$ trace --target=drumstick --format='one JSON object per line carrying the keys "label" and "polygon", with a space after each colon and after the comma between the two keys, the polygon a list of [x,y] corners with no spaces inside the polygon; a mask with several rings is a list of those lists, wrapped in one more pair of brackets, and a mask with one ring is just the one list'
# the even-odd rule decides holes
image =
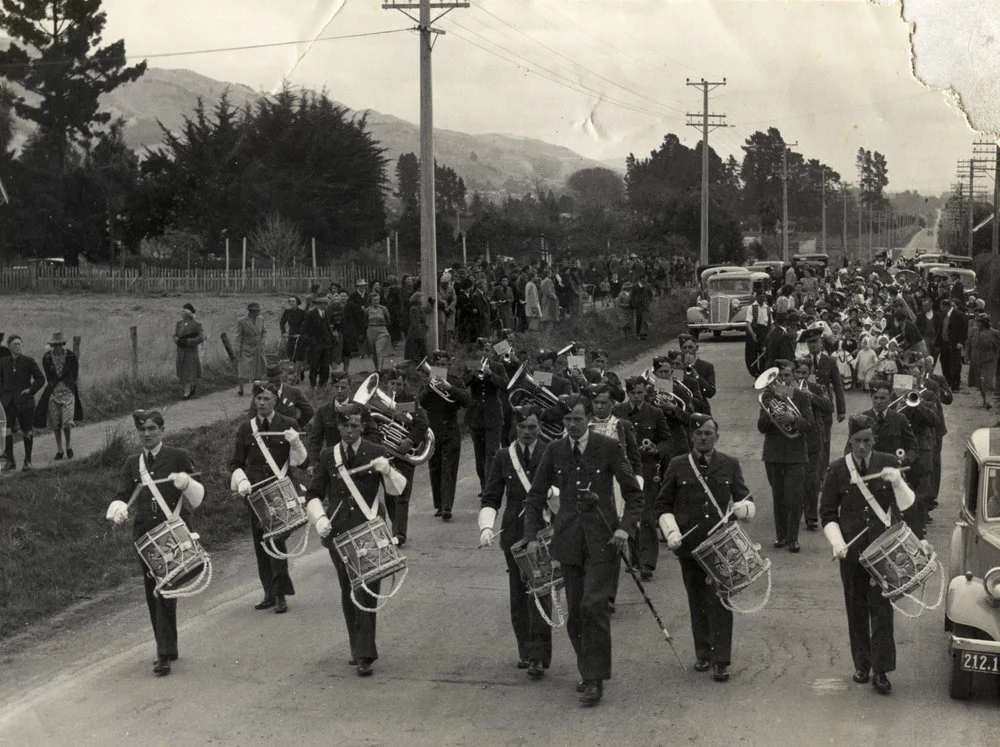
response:
{"label": "drumstick", "polygon": [[[867,532],[867,527],[860,532],[846,544],[844,550],[848,550],[851,546]],[[830,559],[833,561],[838,560],[836,556]]]}
{"label": "drumstick", "polygon": [[[135,487],[126,505],[126,509],[130,508],[134,502],[142,488],[147,484],[140,481]],[[171,478],[168,477],[155,480],[152,481],[152,484],[161,484],[167,482],[172,482]],[[201,473],[196,471],[191,473],[178,473],[181,474],[186,474],[190,477],[200,476]]]}
{"label": "drumstick", "polygon": [[[256,435],[265,436],[285,436],[285,431],[278,432],[270,431],[265,432],[259,431]],[[301,435],[306,435],[307,431],[295,431],[296,434]]]}
{"label": "drumstick", "polygon": [[[860,482],[866,482],[883,477],[883,473],[881,472],[870,474],[860,478]],[[911,468],[908,466],[903,467],[896,468],[900,473],[908,471]]]}

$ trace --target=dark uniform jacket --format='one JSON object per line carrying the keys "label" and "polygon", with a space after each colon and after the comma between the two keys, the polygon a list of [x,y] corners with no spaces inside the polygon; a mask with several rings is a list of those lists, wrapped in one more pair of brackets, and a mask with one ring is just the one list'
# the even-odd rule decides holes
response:
{"label": "dark uniform jacket", "polygon": [[449,375],[448,382],[453,386],[448,395],[455,401],[449,402],[426,386],[418,397],[418,402],[426,412],[430,428],[434,431],[436,436],[440,437],[445,431],[459,433],[457,414],[462,408],[471,408],[473,402],[472,397],[462,381],[457,377]]}
{"label": "dark uniform jacket", "polygon": [[881,452],[894,455],[900,448],[906,452],[905,459],[912,460],[919,445],[909,422],[905,416],[892,409],[887,409],[884,414],[885,420],[880,419],[873,407],[861,413],[873,420],[874,450]]}
{"label": "dark uniform jacket", "polygon": [[[300,388],[286,384],[282,384],[275,403],[275,411],[286,417],[296,420],[299,428],[305,427],[312,419],[314,415],[314,409]],[[256,416],[257,410],[255,402],[251,400],[248,412],[251,418]]]}
{"label": "dark uniform jacket", "polygon": [[[235,439],[234,449],[229,464],[230,471],[242,468],[253,485],[274,476],[253,435],[249,419],[239,425]],[[290,445],[281,434],[275,436],[261,436],[277,467],[281,469],[289,460]],[[282,432],[288,429],[297,429],[297,422],[276,412],[269,417],[268,432]],[[262,428],[258,422],[258,429]]]}
{"label": "dark uniform jacket", "polygon": [[[396,405],[402,405],[399,409],[401,425],[403,420],[409,420],[409,425],[407,431],[408,438],[418,447],[426,440],[429,428],[427,414],[413,395],[405,392],[398,392],[395,399]],[[378,444],[383,444],[382,429],[369,416],[366,420],[366,426],[364,438]]]}
{"label": "dark uniform jacket", "polygon": [[506,395],[506,388],[509,381],[503,364],[499,361],[488,360],[489,369],[484,378],[480,379],[474,372],[465,376],[472,402],[465,415],[465,425],[472,429],[502,428],[504,419],[501,395]]}
{"label": "dark uniform jacket", "polygon": [[[481,502],[481,507],[499,511],[506,493],[506,504],[501,520],[500,548],[505,552],[509,552],[512,544],[521,539],[524,533],[524,504],[527,494],[515,469],[508,448],[499,448],[495,454]],[[547,447],[537,441],[533,444],[529,462],[521,465],[530,485]],[[520,454],[521,445],[514,441],[516,446]]]}
{"label": "dark uniform jacket", "polygon": [[953,393],[946,379],[942,376],[933,373],[925,376],[923,386],[927,388],[936,395],[936,407],[938,414],[938,423],[935,430],[937,438],[940,439],[949,432],[946,426],[943,405],[951,405],[953,401]]}
{"label": "dark uniform jacket", "polygon": [[813,453],[822,449],[826,435],[825,431],[818,426],[831,416],[833,409],[833,404],[829,398],[827,389],[820,384],[807,382],[807,389],[802,391],[809,398],[815,427],[803,434],[807,442],[807,452]]}
{"label": "dark uniform jacket", "polygon": [[792,390],[792,401],[802,415],[795,420],[800,437],[796,438],[789,438],[785,436],[763,408],[760,408],[757,427],[759,432],[764,434],[762,458],[764,462],[785,463],[808,463],[808,454],[807,433],[815,427],[811,403],[806,395],[802,391]]}
{"label": "dark uniform jacket", "polygon": [[582,372],[591,385],[607,384],[612,389],[611,396],[614,401],[620,403],[626,399],[626,392],[619,377],[615,372],[608,370],[602,371],[592,368],[586,368]]}
{"label": "dark uniform jacket", "polygon": [[647,439],[655,445],[657,450],[655,454],[640,453],[643,462],[657,462],[669,456],[671,447],[671,434],[664,413],[658,408],[644,401],[637,411],[634,411],[631,404],[627,402],[614,407],[612,412],[615,416],[629,421],[634,426],[636,443],[641,446],[642,442]]}
{"label": "dark uniform jacket", "polygon": [[[859,533],[867,528],[867,535],[852,545],[848,552],[848,560],[856,562],[866,547],[887,529],[871,509],[858,487],[852,484],[844,456],[831,463],[826,475],[821,495],[819,511],[823,526],[831,522],[838,522],[845,541],[849,543]],[[887,481],[876,479],[865,483],[882,510],[891,510],[892,523],[899,521],[901,514],[896,504],[892,487]],[[894,455],[873,450],[869,458],[867,474],[878,473],[883,467],[898,467],[898,462]],[[913,512],[907,511],[903,516],[912,527],[909,515]]]}
{"label": "dark uniform jacket", "polygon": [[795,344],[793,335],[787,331],[785,327],[776,324],[768,333],[764,343],[766,368],[774,367],[776,360],[782,359],[793,361],[795,357]]}
{"label": "dark uniform jacket", "polygon": [[696,359],[692,367],[697,375],[697,377],[693,377],[698,385],[698,389],[693,390],[697,396],[700,392],[701,398],[705,402],[715,396],[716,392],[716,377],[714,365],[708,361],[700,359]]}
{"label": "dark uniform jacket", "polygon": [[[141,487],[134,503],[135,515],[133,526],[133,541],[138,539],[168,519],[163,513],[158,502],[147,487]],[[180,472],[191,474],[195,471],[191,458],[187,451],[161,444],[160,451],[155,455],[152,469],[147,458],[146,467],[153,480],[165,478],[171,473]],[[139,453],[127,459],[119,477],[115,499],[128,503],[136,486],[141,484],[139,472]],[[173,516],[183,495],[168,481],[156,485]],[[191,530],[189,506],[185,503],[181,506],[180,517]]]}
{"label": "dark uniform jacket", "polygon": [[[526,504],[524,530],[524,539],[528,542],[534,541],[538,531],[544,527],[543,512],[550,486],[560,490],[559,507],[553,519],[554,534],[550,549],[553,560],[581,567],[587,559],[592,562],[611,562],[616,553],[608,543],[614,530],[620,528],[633,536],[643,509],[643,493],[621,447],[614,440],[590,432],[587,445],[579,461],[574,457],[570,437],[564,437],[549,444],[535,474]],[[625,505],[622,519],[618,519],[614,502],[613,479],[618,481]],[[588,492],[597,495],[596,502],[588,497]]]}
{"label": "dark uniform jacket", "polygon": [[308,424],[306,444],[310,464],[314,465],[322,448],[331,446],[340,441],[340,437],[335,400],[331,400],[317,409]]}
{"label": "dark uniform jacket", "polygon": [[680,557],[691,558],[693,550],[707,538],[709,532],[721,519],[719,511],[726,512],[730,503],[750,498],[750,492],[745,483],[738,459],[715,450],[708,462],[708,467],[704,478],[718,506],[713,505],[691,467],[688,455],[674,457],[668,465],[656,503],[656,517],[668,513],[673,513],[682,535],[692,528],[699,527],[683,539],[681,548],[674,552]]}
{"label": "dark uniform jacket", "polygon": [[[330,540],[368,521],[336,469],[333,447],[327,447],[320,452],[312,479],[308,487],[306,499],[319,498],[326,508],[326,514],[331,523]],[[372,469],[351,476],[363,499],[371,506],[383,481],[382,474]],[[353,462],[354,467],[361,466],[379,457],[390,457],[385,449],[379,445],[362,439],[354,446],[357,450]],[[376,508],[378,515],[388,522],[384,502],[380,502]],[[345,456],[344,463],[347,467]]]}
{"label": "dark uniform jacket", "polygon": [[[0,358],[0,405],[9,410],[12,402],[17,404],[19,410],[24,407],[30,407],[29,412],[34,412],[34,396],[44,387],[45,379],[35,360],[28,356],[22,354],[16,358],[12,355]],[[31,390],[29,394],[20,394],[25,389]]]}
{"label": "dark uniform jacket", "polygon": [[[813,372],[819,385],[827,390],[832,384],[834,395],[835,410],[838,416],[846,413],[843,382],[834,358],[824,351],[814,358],[814,367]],[[833,417],[833,407],[823,412],[822,421],[824,425],[828,427],[832,425]],[[808,357],[813,358],[812,353]]]}
{"label": "dark uniform jacket", "polygon": [[331,326],[332,318],[329,309],[324,310],[321,317],[319,307],[313,307],[304,316],[299,333],[304,339],[304,343],[311,349],[320,349],[332,347],[334,343],[334,333]]}
{"label": "dark uniform jacket", "polygon": [[623,450],[636,475],[641,475],[641,457],[635,437],[634,428],[631,422],[625,419],[612,415],[616,422],[615,435],[603,433],[604,424],[592,420],[590,426],[591,432],[600,431],[600,435],[604,435],[617,441]]}

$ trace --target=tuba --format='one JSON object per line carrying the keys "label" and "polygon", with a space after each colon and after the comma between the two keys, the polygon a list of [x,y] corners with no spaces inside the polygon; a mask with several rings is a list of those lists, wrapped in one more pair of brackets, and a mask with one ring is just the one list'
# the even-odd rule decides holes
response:
{"label": "tuba", "polygon": [[426,357],[416,366],[417,370],[428,377],[428,387],[444,400],[452,404],[455,400],[442,385],[444,381],[431,375],[431,368]]}
{"label": "tuba", "polygon": [[772,386],[777,379],[780,368],[772,367],[763,372],[755,381],[754,388],[761,392],[757,399],[760,405],[783,436],[790,439],[800,438],[801,434],[794,423],[784,422],[791,417],[801,417],[801,412],[790,398],[777,394]]}
{"label": "tuba", "polygon": [[423,443],[414,447],[407,452],[402,452],[400,446],[402,441],[408,438],[413,424],[413,417],[411,413],[397,412],[394,399],[378,387],[379,377],[377,373],[373,373],[362,382],[351,401],[368,408],[369,415],[376,425],[386,450],[394,457],[415,466],[425,463],[431,456],[435,443],[435,438],[432,430],[428,428],[426,437]]}
{"label": "tuba", "polygon": [[[535,405],[544,410],[548,410],[554,407],[561,407],[562,403],[558,396],[542,385],[527,372],[527,364],[523,363],[511,378],[508,387],[508,399],[512,408],[523,405]],[[544,444],[562,437],[564,428],[556,423],[549,423],[543,422],[540,429],[539,440]]]}
{"label": "tuba", "polygon": [[[657,378],[652,368],[644,370],[640,376],[644,379],[648,386],[652,388],[651,403],[656,406],[662,408],[667,407],[671,402],[682,410],[690,410],[688,403],[684,398],[673,392],[668,392],[656,389],[656,382]],[[686,389],[690,395],[690,390],[682,384],[674,380],[674,386],[685,391]]]}

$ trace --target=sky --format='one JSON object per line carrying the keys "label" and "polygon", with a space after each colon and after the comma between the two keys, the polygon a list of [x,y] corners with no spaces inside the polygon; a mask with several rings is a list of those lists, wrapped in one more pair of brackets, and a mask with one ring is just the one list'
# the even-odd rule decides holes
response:
{"label": "sky", "polygon": [[[495,132],[530,137],[565,146],[589,158],[622,160],[630,152],[646,157],[671,132],[693,147],[701,136],[684,115],[702,112],[702,92],[685,81],[727,81],[710,93],[710,112],[726,115],[727,127],[711,132],[708,141],[717,152],[742,158],[741,144],[755,130],[776,126],[794,150],[827,163],[851,183],[857,180],[854,160],[858,147],[881,151],[888,157],[890,191],[916,189],[932,195],[946,191],[956,180],[956,160],[969,158],[976,137],[950,95],[920,84],[911,71],[910,22],[924,34],[918,38],[934,43],[917,16],[932,0],[919,0],[904,21],[898,5],[886,0],[630,0],[484,0],[449,12],[440,20],[433,54],[434,126],[477,134]],[[104,40],[124,38],[130,59],[147,59],[152,67],[186,68],[216,79],[246,84],[257,91],[273,91],[284,79],[297,86],[326,90],[332,98],[354,109],[371,109],[419,122],[419,48],[413,20],[372,0],[103,0],[108,19]],[[206,50],[298,41],[302,43],[202,53]],[[932,82],[943,87],[954,82],[935,68]],[[939,13],[933,19],[940,27],[949,17]]]}

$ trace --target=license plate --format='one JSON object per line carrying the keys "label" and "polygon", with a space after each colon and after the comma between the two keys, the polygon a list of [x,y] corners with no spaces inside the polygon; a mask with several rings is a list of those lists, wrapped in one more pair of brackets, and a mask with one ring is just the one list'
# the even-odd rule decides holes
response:
{"label": "license plate", "polygon": [[1000,655],[996,654],[984,654],[965,652],[960,652],[960,666],[963,671],[975,672],[993,674],[1000,674]]}

